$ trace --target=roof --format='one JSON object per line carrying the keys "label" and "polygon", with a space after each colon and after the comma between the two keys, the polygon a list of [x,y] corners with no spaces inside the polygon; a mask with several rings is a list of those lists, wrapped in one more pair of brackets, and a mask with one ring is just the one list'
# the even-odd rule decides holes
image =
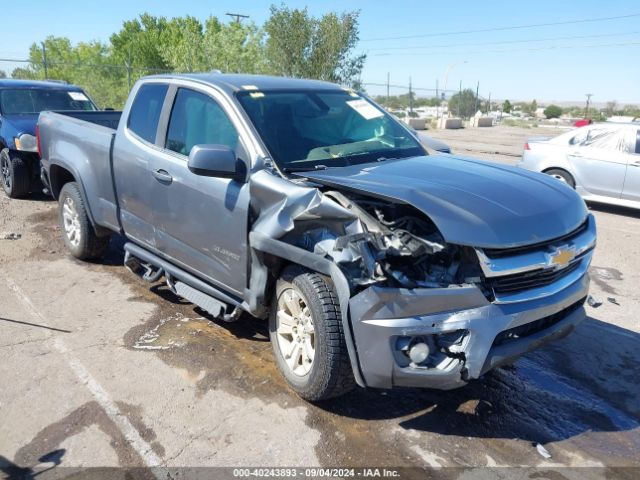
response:
{"label": "roof", "polygon": [[21,80],[17,79],[0,79],[0,88],[33,88],[65,90],[72,91],[77,91],[82,90],[78,86],[56,81]]}
{"label": "roof", "polygon": [[225,90],[233,92],[245,90],[260,90],[264,91],[273,90],[293,90],[342,89],[339,85],[324,81],[262,75],[234,74],[208,73],[199,73],[195,74],[172,74],[151,76],[146,78],[164,78],[189,79],[219,87]]}

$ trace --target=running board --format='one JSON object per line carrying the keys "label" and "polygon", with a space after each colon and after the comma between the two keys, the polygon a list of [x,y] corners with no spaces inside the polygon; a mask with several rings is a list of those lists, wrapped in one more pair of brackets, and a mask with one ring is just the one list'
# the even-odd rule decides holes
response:
{"label": "running board", "polygon": [[[161,270],[166,277],[171,279],[171,284],[176,284],[181,283],[189,287],[193,290],[213,299],[226,306],[238,307],[242,310],[246,309],[245,304],[238,298],[224,292],[176,266],[141,247],[133,243],[129,242],[124,245],[124,251],[144,264],[150,264]],[[200,306],[199,302],[193,301],[196,304]],[[185,297],[188,300],[192,301],[191,298]]]}
{"label": "running board", "polygon": [[182,282],[177,281],[173,286],[175,290],[176,294],[203,309],[214,317],[221,317],[226,310],[226,305],[212,297]]}

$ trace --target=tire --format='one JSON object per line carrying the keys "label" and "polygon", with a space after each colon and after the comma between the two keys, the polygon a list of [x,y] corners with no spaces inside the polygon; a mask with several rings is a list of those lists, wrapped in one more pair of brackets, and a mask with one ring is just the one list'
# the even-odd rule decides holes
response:
{"label": "tire", "polygon": [[11,198],[21,198],[29,194],[30,188],[30,174],[29,169],[25,161],[21,158],[17,156],[11,156],[9,149],[4,149],[0,154],[0,179],[3,188],[7,196]]}
{"label": "tire", "polygon": [[561,169],[551,169],[544,172],[545,173],[565,183],[570,187],[575,189],[575,181],[571,174],[565,170]]}
{"label": "tire", "polygon": [[[270,337],[277,365],[291,388],[301,397],[309,401],[320,401],[339,396],[353,389],[355,384],[345,341],[338,299],[332,284],[324,276],[296,267],[287,267],[277,282],[269,320]],[[289,356],[287,350],[295,349],[294,356]],[[288,305],[298,306],[298,313]],[[303,340],[296,343],[296,335]]]}
{"label": "tire", "polygon": [[106,253],[109,246],[110,236],[97,236],[89,218],[78,184],[75,182],[71,182],[64,185],[59,196],[59,221],[65,244],[68,249],[73,256],[81,260],[101,259]]}

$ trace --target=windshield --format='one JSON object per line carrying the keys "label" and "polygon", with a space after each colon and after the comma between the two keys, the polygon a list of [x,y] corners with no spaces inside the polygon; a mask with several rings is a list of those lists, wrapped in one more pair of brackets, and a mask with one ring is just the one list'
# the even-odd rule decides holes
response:
{"label": "windshield", "polygon": [[238,94],[238,98],[266,145],[275,162],[285,171],[300,171],[341,166],[422,155],[426,152],[412,135],[387,114],[370,102],[351,91],[315,91],[306,90],[302,91],[246,91]]}
{"label": "windshield", "polygon": [[4,115],[32,114],[47,110],[80,110],[91,111],[96,110],[95,106],[84,93],[75,91],[48,89],[4,89],[0,91],[0,109]]}

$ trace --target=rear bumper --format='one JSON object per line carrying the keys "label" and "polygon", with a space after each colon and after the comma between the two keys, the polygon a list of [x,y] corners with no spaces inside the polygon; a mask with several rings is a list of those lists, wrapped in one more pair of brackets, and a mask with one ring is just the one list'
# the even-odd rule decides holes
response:
{"label": "rear bumper", "polygon": [[[585,267],[580,277],[553,295],[512,303],[490,303],[475,286],[439,289],[399,289],[371,287],[350,299],[350,316],[361,372],[367,387],[390,388],[397,386],[421,387],[447,390],[463,386],[467,382],[502,364],[509,363],[523,354],[570,333],[586,317],[583,304],[588,292],[589,278],[586,270],[591,258],[584,258]],[[430,343],[432,354],[426,364],[414,365],[400,347],[409,338],[421,338]],[[443,353],[440,347],[445,344],[449,352]]]}

